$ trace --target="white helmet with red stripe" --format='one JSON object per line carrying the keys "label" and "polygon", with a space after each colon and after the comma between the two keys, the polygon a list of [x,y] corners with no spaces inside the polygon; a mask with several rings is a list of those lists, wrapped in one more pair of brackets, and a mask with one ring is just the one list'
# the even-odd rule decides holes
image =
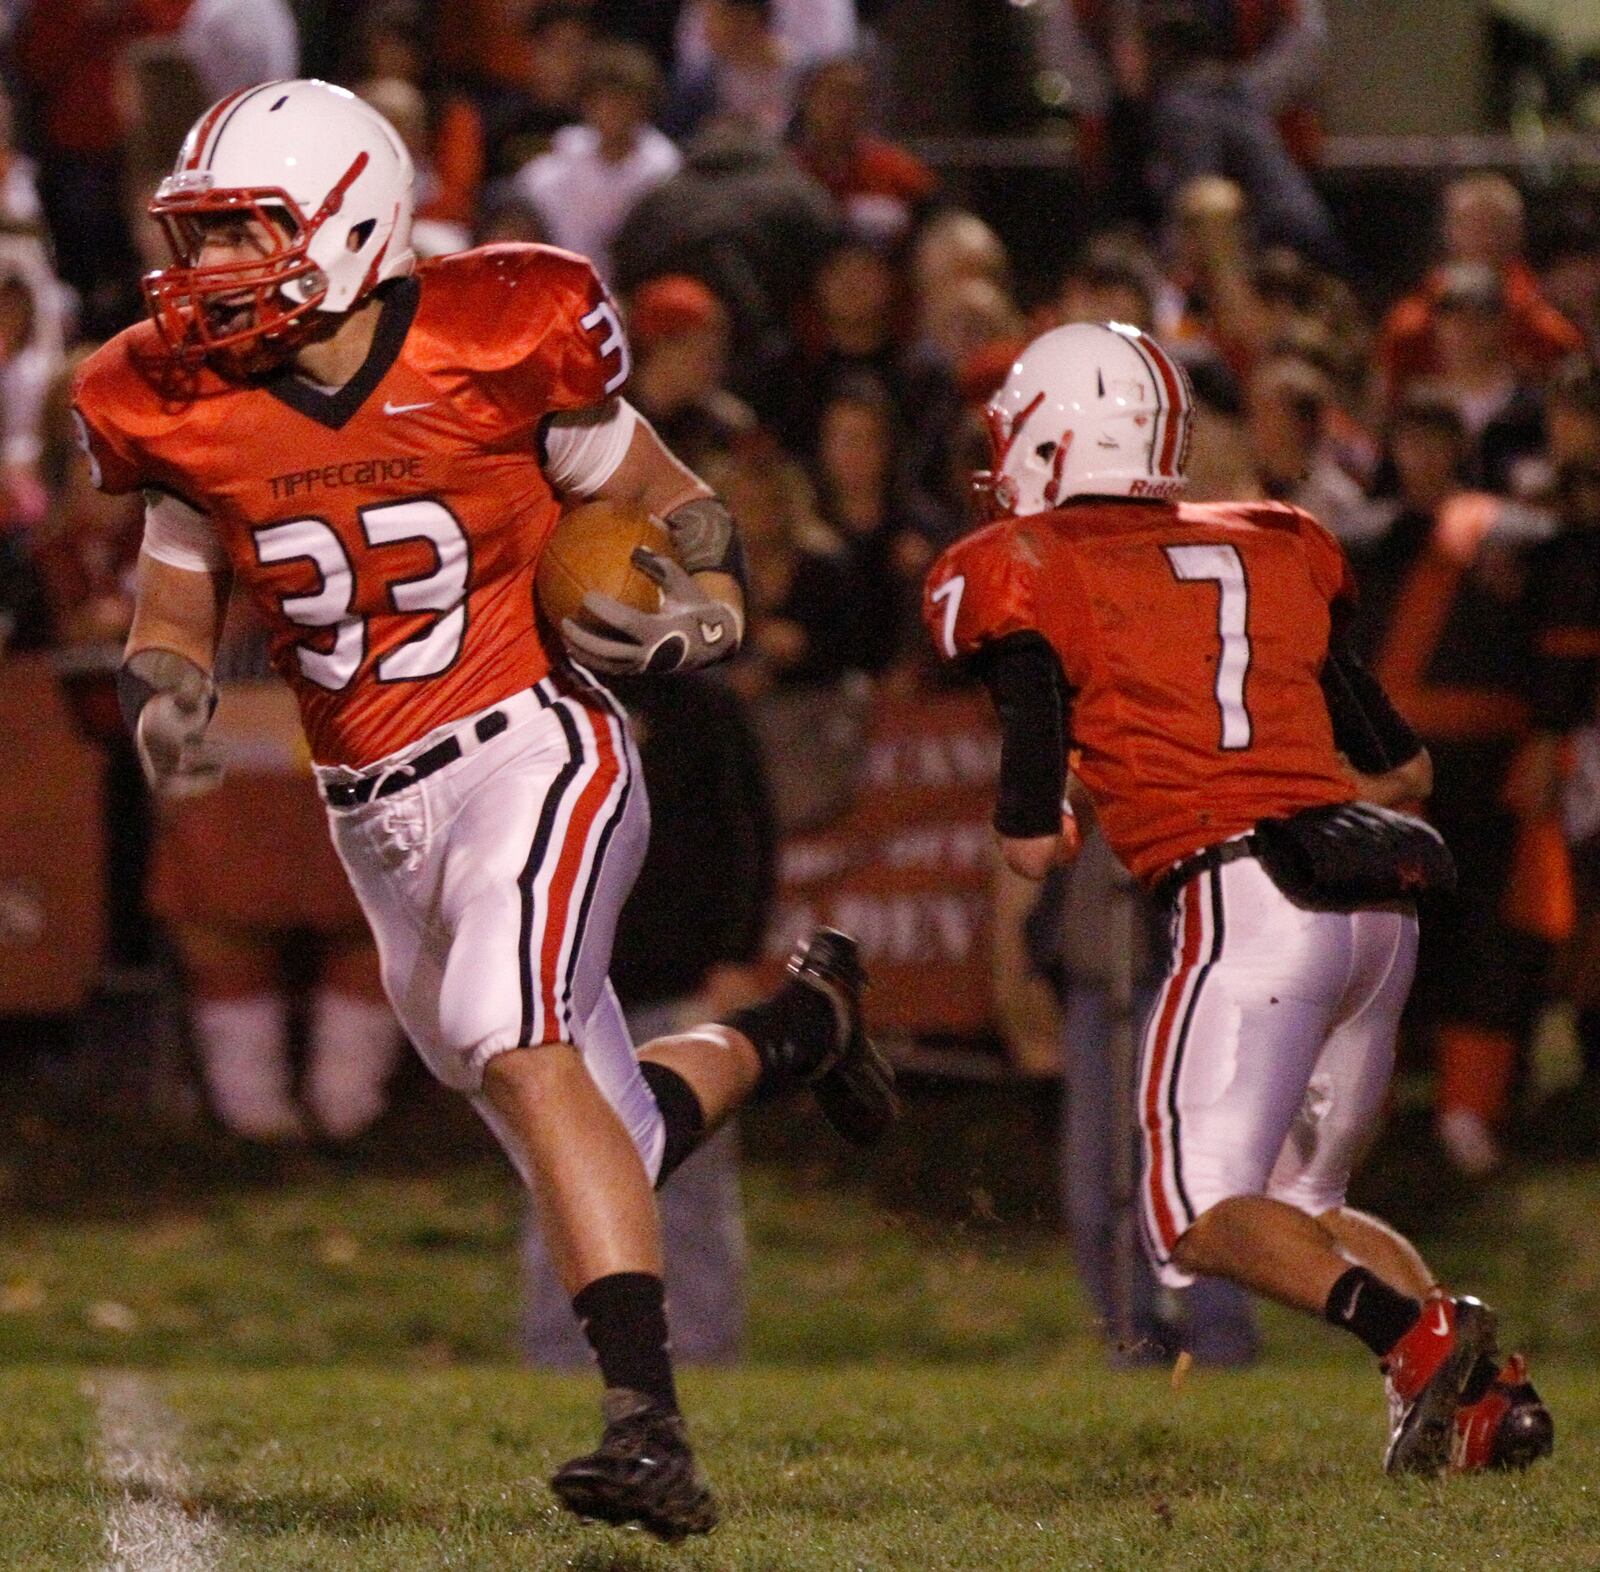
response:
{"label": "white helmet with red stripe", "polygon": [[1166,351],[1138,329],[1121,323],[1072,324],[1047,331],[1024,349],[985,410],[993,449],[993,469],[976,478],[978,489],[989,494],[996,512],[1022,516],[1055,508],[1071,498],[1094,495],[1173,499],[1184,490],[1193,401],[1187,376]]}
{"label": "white helmet with red stripe", "polygon": [[[187,134],[172,174],[162,182],[150,207],[173,249],[174,265],[147,275],[143,285],[151,314],[171,348],[192,354],[295,342],[313,326],[315,313],[346,313],[382,281],[411,271],[412,160],[398,133],[378,111],[344,88],[309,79],[270,82],[236,92],[211,107]],[[205,267],[197,266],[205,223],[221,213],[262,220],[272,245],[258,258]],[[240,313],[237,303],[253,294],[254,312]],[[226,314],[210,308],[220,299],[231,303]]]}

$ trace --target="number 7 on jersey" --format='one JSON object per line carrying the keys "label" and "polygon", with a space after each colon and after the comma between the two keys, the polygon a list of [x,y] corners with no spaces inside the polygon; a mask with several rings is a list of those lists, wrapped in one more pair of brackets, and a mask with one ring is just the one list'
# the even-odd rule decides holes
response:
{"label": "number 7 on jersey", "polygon": [[1215,582],[1219,587],[1218,626],[1220,644],[1214,693],[1221,713],[1220,748],[1225,751],[1249,749],[1253,736],[1252,722],[1245,701],[1245,682],[1251,659],[1248,625],[1249,584],[1241,557],[1233,544],[1194,545],[1163,547],[1176,579],[1187,582]]}

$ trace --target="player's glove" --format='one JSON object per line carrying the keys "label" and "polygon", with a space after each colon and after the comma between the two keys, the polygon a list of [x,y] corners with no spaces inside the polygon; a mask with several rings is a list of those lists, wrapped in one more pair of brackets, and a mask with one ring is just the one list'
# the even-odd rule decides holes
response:
{"label": "player's glove", "polygon": [[125,662],[118,675],[119,697],[134,737],[144,774],[151,788],[163,796],[178,798],[200,795],[216,786],[222,778],[222,764],[215,750],[204,742],[204,735],[217,704],[216,688],[209,675],[187,658],[167,649],[140,649]]}
{"label": "player's glove", "polygon": [[675,672],[703,667],[730,657],[739,647],[743,632],[742,616],[734,607],[712,596],[676,561],[640,546],[631,554],[635,564],[661,588],[661,608],[655,613],[640,612],[601,592],[590,591],[581,605],[587,615],[615,633],[599,632],[570,618],[562,623],[562,634],[576,659],[606,675]]}

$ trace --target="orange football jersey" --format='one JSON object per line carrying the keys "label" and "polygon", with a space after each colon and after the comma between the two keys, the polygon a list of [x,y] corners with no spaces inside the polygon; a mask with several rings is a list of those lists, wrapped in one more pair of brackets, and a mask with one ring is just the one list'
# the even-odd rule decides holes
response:
{"label": "orange football jersey", "polygon": [[1340,546],[1307,513],[1278,504],[1087,504],[998,522],[956,543],[933,567],[925,592],[924,616],[941,652],[953,659],[1017,631],[1036,631],[1054,648],[1071,694],[1070,738],[1077,774],[1094,799],[1109,843],[1133,874],[1147,880],[1205,847],[1248,830],[1261,819],[1355,797],[1341,768],[1320,683],[1334,601],[1354,591]]}
{"label": "orange football jersey", "polygon": [[622,386],[629,356],[616,312],[586,260],[545,246],[500,245],[438,259],[385,288],[373,349],[355,378],[328,392],[285,372],[251,385],[229,382],[207,370],[181,377],[148,322],[129,329],[98,350],[80,371],[74,397],[98,485],[115,494],[143,487],[170,493],[208,514],[232,567],[271,629],[272,662],[297,693],[312,754],[321,763],[363,766],[541,679],[553,664],[534,617],[533,580],[540,550],[560,512],[541,466],[541,423],[552,413],[596,405]]}

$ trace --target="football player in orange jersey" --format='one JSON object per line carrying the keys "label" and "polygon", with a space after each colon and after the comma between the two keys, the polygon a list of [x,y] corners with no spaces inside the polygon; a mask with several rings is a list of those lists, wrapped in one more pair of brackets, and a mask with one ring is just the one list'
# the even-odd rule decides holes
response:
{"label": "football player in orange jersey", "polygon": [[[318,81],[279,81],[232,94],[196,123],[151,208],[171,242],[175,263],[144,280],[151,319],[110,341],[83,366],[75,391],[80,430],[98,485],[148,498],[137,607],[119,686],[151,782],[165,793],[201,790],[216,774],[203,737],[216,699],[210,673],[227,585],[236,576],[272,629],[272,660],[298,697],[336,847],[377,937],[388,998],[434,1074],[473,1099],[525,1180],[606,1382],[602,1445],[558,1470],[552,1485],[573,1511],[677,1538],[712,1527],[716,1510],[686,1442],[667,1351],[653,1187],[744,1098],[807,1083],[842,1134],[870,1142],[895,1115],[892,1076],[860,1028],[861,970],[852,940],[825,930],[796,952],[782,990],[727,1022],[634,1050],[606,976],[616,918],[642,859],[649,818],[633,742],[619,708],[594,673],[687,670],[728,657],[742,634],[741,559],[731,517],[620,397],[629,355],[613,305],[584,259],[545,247],[496,246],[416,266],[409,244],[412,165],[393,127],[347,91]],[[564,495],[634,502],[665,518],[678,558],[638,557],[664,591],[658,614],[637,613],[599,596],[586,607],[604,627],[537,625],[534,568]]]}
{"label": "football player in orange jersey", "polygon": [[1427,795],[1429,758],[1373,680],[1345,650],[1340,627],[1353,590],[1340,548],[1308,514],[1279,504],[1181,505],[1192,401],[1183,372],[1154,340],[1120,323],[1055,328],[1024,350],[988,409],[996,461],[983,482],[1002,517],[949,549],[928,577],[924,618],[945,656],[972,658],[992,691],[1004,731],[996,824],[1006,862],[1036,879],[1070,851],[1074,836],[1063,818],[1069,749],[1113,850],[1171,906],[1172,961],[1146,1028],[1139,1088],[1142,1230],[1160,1277],[1174,1287],[1215,1274],[1350,1329],[1380,1356],[1392,1405],[1386,1468],[1410,1473],[1528,1462],[1550,1450],[1553,1427],[1518,1358],[1499,1362],[1493,1313],[1478,1300],[1446,1294],[1414,1247],[1385,1224],[1344,1204],[1351,1167],[1379,1120],[1416,951],[1415,893],[1454,874],[1438,835],[1393,807]]}

